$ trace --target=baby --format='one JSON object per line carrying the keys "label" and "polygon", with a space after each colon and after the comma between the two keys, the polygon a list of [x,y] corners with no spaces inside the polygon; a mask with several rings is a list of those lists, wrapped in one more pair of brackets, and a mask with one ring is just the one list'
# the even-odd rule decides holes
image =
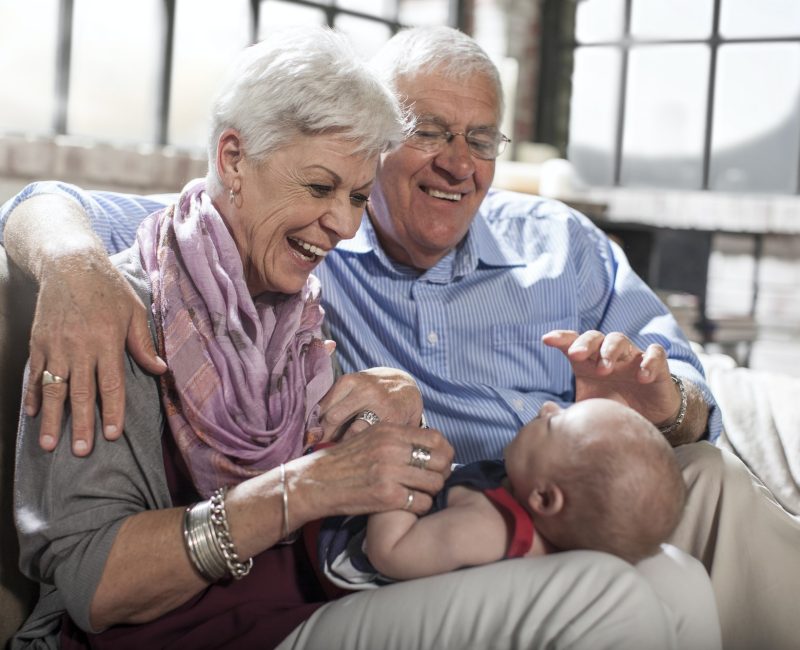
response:
{"label": "baby", "polygon": [[[685,502],[685,486],[671,447],[651,423],[628,407],[607,399],[590,399],[563,409],[551,401],[544,404],[536,418],[523,427],[505,449],[505,461],[483,461],[455,468],[429,513],[421,517],[402,509],[370,515],[364,538],[352,520],[340,523],[336,534],[324,525],[318,545],[325,574],[336,584],[351,589],[437,574],[512,557],[527,557],[574,549],[590,549],[608,552],[634,563],[656,553],[678,523]],[[345,529],[349,538],[343,544]]]}

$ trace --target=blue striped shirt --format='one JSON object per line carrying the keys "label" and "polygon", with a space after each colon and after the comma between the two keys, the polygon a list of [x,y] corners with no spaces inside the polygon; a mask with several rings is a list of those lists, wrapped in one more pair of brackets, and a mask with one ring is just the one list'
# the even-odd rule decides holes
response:
{"label": "blue striped shirt", "polygon": [[[721,432],[721,416],[704,379],[700,363],[668,309],[630,267],[622,251],[587,218],[559,202],[511,192],[490,191],[462,244],[425,273],[393,262],[380,247],[374,230],[366,216],[355,238],[341,243],[316,271],[323,284],[323,304],[344,372],[376,366],[400,367],[414,375],[422,391],[429,424],[445,433],[456,449],[456,463],[501,457],[503,448],[521,426],[535,416],[542,402],[550,398],[564,405],[574,400],[573,375],[563,354],[541,343],[541,336],[552,329],[624,331],[640,349],[659,342],[667,351],[671,371],[697,384],[712,408],[709,424],[710,439],[714,442]],[[111,252],[131,244],[139,219],[162,206],[164,201],[109,193],[86,193],[65,184],[41,183],[29,187],[2,208],[1,220],[18,201],[38,192],[64,192],[82,204]]]}

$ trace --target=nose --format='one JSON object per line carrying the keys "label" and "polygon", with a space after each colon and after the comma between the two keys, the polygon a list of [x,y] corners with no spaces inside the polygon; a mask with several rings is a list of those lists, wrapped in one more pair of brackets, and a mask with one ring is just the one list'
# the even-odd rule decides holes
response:
{"label": "nose", "polygon": [[334,232],[339,239],[350,239],[354,237],[360,225],[363,209],[354,207],[351,203],[349,195],[332,201],[320,220],[321,225],[325,228]]}
{"label": "nose", "polygon": [[441,150],[436,157],[436,164],[443,169],[452,175],[455,179],[462,180],[469,178],[475,172],[475,163],[466,140],[464,133],[452,133],[449,142],[445,143]]}

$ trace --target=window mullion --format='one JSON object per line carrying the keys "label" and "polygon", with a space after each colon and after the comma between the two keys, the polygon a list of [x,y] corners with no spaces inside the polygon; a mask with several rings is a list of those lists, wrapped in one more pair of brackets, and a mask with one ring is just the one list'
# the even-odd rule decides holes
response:
{"label": "window mullion", "polygon": [[721,40],[719,34],[720,6],[722,0],[714,0],[711,38],[709,42],[710,51],[708,84],[706,108],[706,118],[703,151],[702,184],[701,189],[705,190],[709,189],[710,181],[711,152],[713,132],[713,120],[715,99],[718,52]]}
{"label": "window mullion", "polygon": [[624,130],[626,106],[627,83],[628,67],[631,39],[631,22],[632,0],[626,0],[625,8],[623,38],[621,42],[619,98],[615,140],[613,185],[618,187],[621,183],[621,176],[623,149]]}
{"label": "window mullion", "polygon": [[165,145],[168,141],[168,131],[171,96],[172,66],[174,50],[175,16],[175,6],[176,0],[162,0],[162,38],[163,48],[161,62],[160,78],[156,112],[156,144]]}
{"label": "window mullion", "polygon": [[53,118],[53,133],[62,135],[67,133],[67,115],[69,95],[74,4],[74,0],[60,0],[56,55],[56,65],[55,110]]}

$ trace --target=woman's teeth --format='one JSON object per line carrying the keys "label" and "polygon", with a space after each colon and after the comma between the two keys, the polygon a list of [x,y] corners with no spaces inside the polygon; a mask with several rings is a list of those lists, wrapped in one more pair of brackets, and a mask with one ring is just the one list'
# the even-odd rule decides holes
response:
{"label": "woman's teeth", "polygon": [[431,188],[427,188],[427,193],[431,196],[435,198],[445,199],[452,201],[459,201],[462,195],[459,193],[450,193],[438,190]]}
{"label": "woman's teeth", "polygon": [[297,238],[289,237],[290,241],[294,243],[298,247],[302,249],[310,254],[314,256],[325,257],[328,252],[314,245]]}

